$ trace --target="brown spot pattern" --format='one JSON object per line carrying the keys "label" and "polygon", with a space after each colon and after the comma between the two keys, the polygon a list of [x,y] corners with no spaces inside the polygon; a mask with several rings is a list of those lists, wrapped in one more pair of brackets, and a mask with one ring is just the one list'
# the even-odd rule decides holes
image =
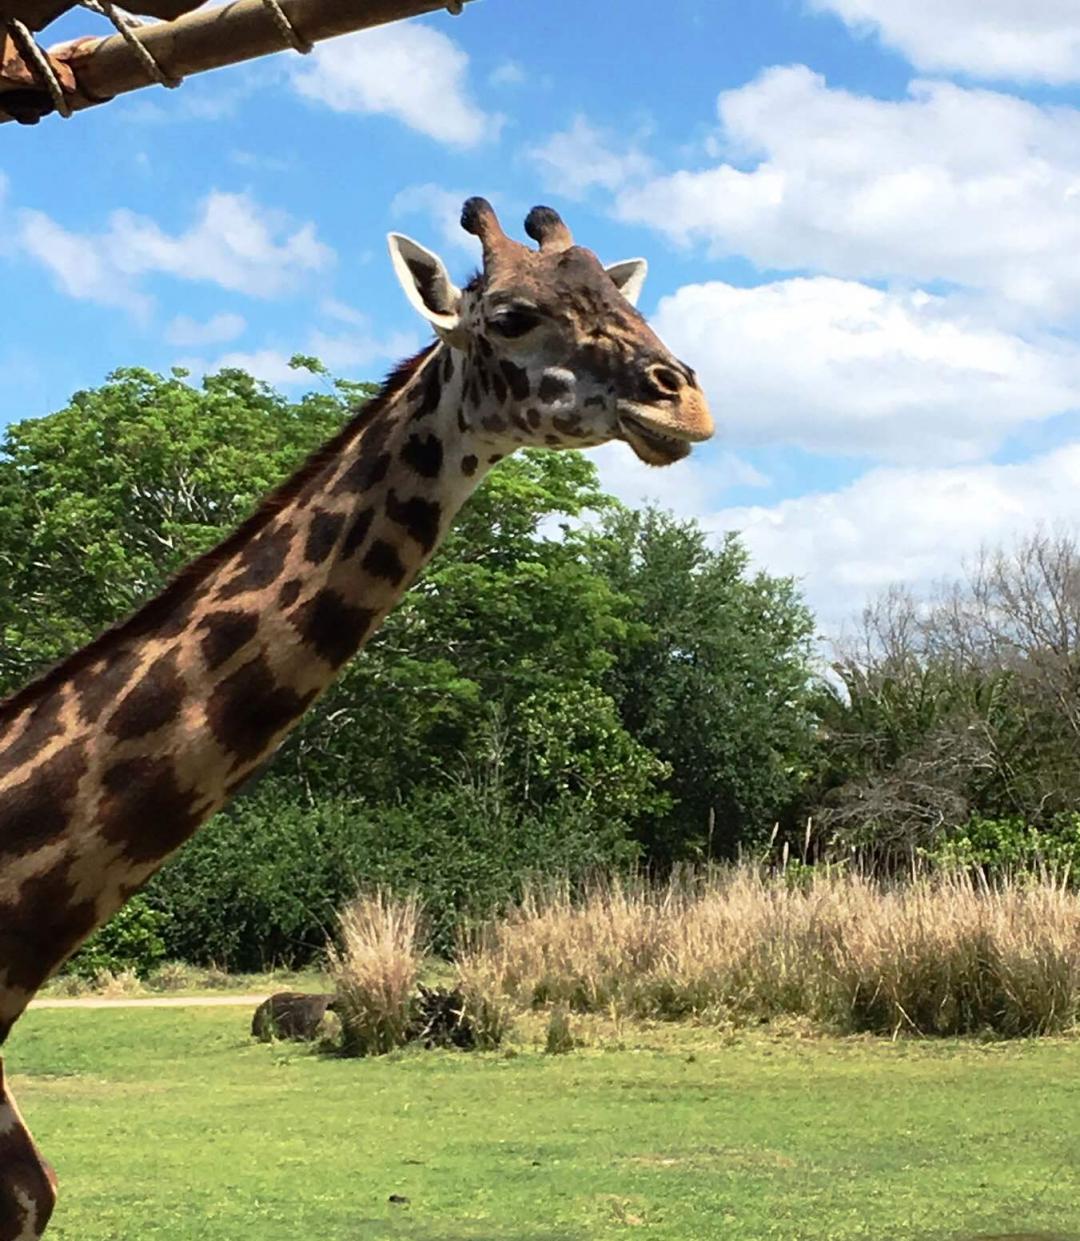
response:
{"label": "brown spot pattern", "polygon": [[285,523],[280,526],[257,536],[239,556],[240,572],[218,590],[218,598],[227,599],[252,591],[264,590],[274,582],[283,570],[290,544],[295,532],[291,523]]}
{"label": "brown spot pattern", "polygon": [[500,364],[501,371],[511,392],[516,400],[526,400],[530,394],[530,388],[528,376],[525,370],[504,359]]}
{"label": "brown spot pattern", "polygon": [[[56,1200],[56,1178],[52,1168],[40,1155],[25,1125],[18,1116],[9,1087],[4,1084],[2,1063],[0,1063],[0,1186],[0,1236],[6,1240],[31,1235],[28,1230],[31,1219],[34,1226],[34,1236],[40,1237],[52,1213]],[[6,1035],[8,1022],[0,1022],[0,1044]]]}
{"label": "brown spot pattern", "polygon": [[63,697],[58,693],[53,693],[31,710],[18,726],[19,730],[16,740],[5,745],[0,754],[0,780],[12,773],[37,754],[48,742],[61,734],[62,730],[59,717]]}
{"label": "brown spot pattern", "polygon": [[116,701],[121,691],[128,683],[139,659],[131,649],[120,648],[109,655],[103,667],[89,667],[81,669],[75,676],[73,683],[79,704],[80,714],[84,722],[90,724],[96,723],[102,712]]}
{"label": "brown spot pattern", "polygon": [[390,423],[385,420],[372,424],[365,432],[359,442],[356,458],[340,476],[332,489],[332,495],[361,493],[382,480],[390,466],[390,456],[385,451],[385,445],[390,432]]}
{"label": "brown spot pattern", "polygon": [[59,837],[68,826],[70,809],[77,793],[79,781],[87,769],[84,743],[80,741],[67,746],[33,769],[25,780],[5,790],[0,802],[0,858],[20,856],[36,849]]}
{"label": "brown spot pattern", "polygon": [[336,591],[324,589],[314,596],[300,611],[294,622],[301,636],[318,654],[336,669],[357,651],[375,617],[374,611],[350,605]]}
{"label": "brown spot pattern", "polygon": [[391,520],[405,528],[408,534],[412,538],[428,553],[432,550],[438,538],[441,519],[441,505],[436,501],[428,501],[419,496],[401,501],[392,489],[387,496],[386,511]]}
{"label": "brown spot pattern", "polygon": [[107,722],[107,730],[121,741],[145,736],[175,719],[183,700],[185,689],[176,669],[176,651],[170,651],[153,662],[139,680],[126,694]]}
{"label": "brown spot pattern", "polygon": [[375,577],[383,579],[396,586],[402,582],[407,570],[395,548],[384,540],[376,540],[371,546],[361,562],[364,570]]}
{"label": "brown spot pattern", "polygon": [[276,684],[265,658],[258,656],[245,664],[216,687],[207,704],[207,717],[214,735],[223,747],[235,756],[237,762],[247,762],[264,753],[281,731],[301,714],[313,697],[313,693],[302,695]]}
{"label": "brown spot pattern", "polygon": [[432,414],[438,407],[442,392],[442,387],[439,376],[439,370],[437,366],[430,365],[426,370],[422,383],[420,398],[413,416],[414,420],[420,420]]}
{"label": "brown spot pattern", "polygon": [[96,915],[93,900],[76,902],[68,874],[68,862],[63,859],[42,874],[29,878],[21,885],[17,905],[0,904],[0,957],[7,967],[9,986],[36,991],[57,965],[70,954],[95,925]]}
{"label": "brown spot pattern", "polygon": [[342,557],[346,558],[350,556],[364,543],[370,530],[374,517],[374,509],[369,507],[361,511],[354,519],[346,535],[342,548]]}
{"label": "brown spot pattern", "polygon": [[407,441],[401,453],[401,460],[423,478],[434,479],[438,477],[442,469],[443,461],[443,448],[441,440],[434,433],[423,436],[414,433]]}
{"label": "brown spot pattern", "polygon": [[226,610],[209,613],[203,618],[199,627],[204,633],[200,646],[207,669],[213,671],[224,663],[254,638],[259,624],[259,614],[237,610]]}
{"label": "brown spot pattern", "polygon": [[308,531],[305,547],[305,560],[314,565],[321,564],[333,551],[345,522],[345,515],[341,513],[332,513],[319,508],[313,515]]}
{"label": "brown spot pattern", "polygon": [[370,456],[363,455],[344,472],[334,488],[333,494],[337,495],[343,492],[359,494],[368,490],[384,480],[391,464],[391,455],[387,452],[381,452]]}
{"label": "brown spot pattern", "polygon": [[139,757],[115,763],[106,770],[103,779],[103,794],[98,813],[102,835],[106,840],[123,846],[125,854],[132,862],[143,863],[163,859],[187,839],[199,825],[201,818],[196,809],[195,794],[179,786],[170,760],[158,757]]}

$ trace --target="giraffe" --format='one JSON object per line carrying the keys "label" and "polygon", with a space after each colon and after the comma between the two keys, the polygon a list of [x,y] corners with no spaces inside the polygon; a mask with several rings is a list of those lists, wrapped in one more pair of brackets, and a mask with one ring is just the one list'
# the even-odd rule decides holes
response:
{"label": "giraffe", "polygon": [[[437,255],[400,233],[388,235],[392,266],[410,303],[435,331],[432,343],[393,372],[377,396],[266,499],[234,533],[178,573],[153,600],[0,704],[0,1044],[43,981],[263,764],[345,663],[357,652],[430,558],[456,512],[493,464],[522,446],[581,449],[619,438],[649,465],[671,465],[712,434],[711,413],[693,372],[669,352],[634,307],[647,270],[643,259],[607,266],[575,242],[555,210],[536,206],[524,223],[537,249],[507,237],[488,201],[472,197],[464,205],[460,223],[482,243],[483,268],[460,290]],[[56,1181],[21,1118],[0,1067],[0,1241],[37,1241],[55,1204]]]}

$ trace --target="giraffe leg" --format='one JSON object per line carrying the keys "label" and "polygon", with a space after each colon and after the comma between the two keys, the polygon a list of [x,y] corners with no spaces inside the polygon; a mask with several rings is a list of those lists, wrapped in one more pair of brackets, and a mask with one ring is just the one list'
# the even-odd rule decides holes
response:
{"label": "giraffe leg", "polygon": [[41,1156],[23,1120],[10,1090],[4,1082],[2,1058],[0,1060],[0,1241],[35,1241],[43,1235],[56,1201],[56,1179],[51,1167]]}

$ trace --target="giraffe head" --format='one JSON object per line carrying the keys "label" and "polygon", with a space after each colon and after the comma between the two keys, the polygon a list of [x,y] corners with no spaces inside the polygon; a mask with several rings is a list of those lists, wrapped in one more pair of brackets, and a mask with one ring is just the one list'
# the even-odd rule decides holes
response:
{"label": "giraffe head", "polygon": [[604,267],[592,252],[574,244],[569,230],[553,208],[535,207],[526,218],[525,229],[539,249],[519,244],[504,233],[489,202],[473,197],[463,205],[462,228],[481,239],[484,269],[463,289],[456,287],[439,257],[400,233],[389,235],[392,262],[408,299],[451,349],[452,365],[462,368],[462,421],[498,454],[521,446],[586,447],[621,438],[649,465],[667,465],[686,456],[692,443],[708,439],[714,430],[711,414],[693,371],[673,356],[634,307],[647,270],[643,258]]}

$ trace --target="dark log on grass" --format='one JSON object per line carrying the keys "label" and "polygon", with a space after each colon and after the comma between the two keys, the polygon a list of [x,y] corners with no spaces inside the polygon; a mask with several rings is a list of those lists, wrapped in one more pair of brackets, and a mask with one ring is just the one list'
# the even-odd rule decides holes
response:
{"label": "dark log on grass", "polygon": [[293,992],[281,992],[269,997],[257,1008],[253,1017],[251,1034],[264,1042],[276,1038],[311,1041],[318,1037],[321,1025],[327,1012],[333,1010],[335,997],[331,994],[316,994]]}

